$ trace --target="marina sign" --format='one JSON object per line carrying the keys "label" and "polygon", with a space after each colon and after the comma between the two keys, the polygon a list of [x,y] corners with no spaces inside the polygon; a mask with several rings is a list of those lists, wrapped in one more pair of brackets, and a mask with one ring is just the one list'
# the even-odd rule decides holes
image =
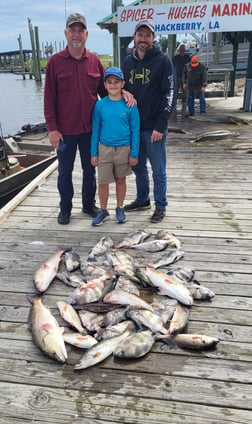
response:
{"label": "marina sign", "polygon": [[222,32],[245,31],[251,31],[252,2],[240,1],[218,1],[173,3],[137,6],[118,7],[118,33],[119,37],[130,36],[134,33],[135,24],[144,19],[151,20],[155,28],[156,34],[165,35],[192,32],[200,33],[201,32]]}

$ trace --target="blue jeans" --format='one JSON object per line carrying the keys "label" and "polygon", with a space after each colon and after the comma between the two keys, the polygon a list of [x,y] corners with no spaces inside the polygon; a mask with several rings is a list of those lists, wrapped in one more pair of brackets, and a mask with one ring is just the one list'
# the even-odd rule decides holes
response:
{"label": "blue jeans", "polygon": [[206,112],[206,108],[205,95],[200,91],[198,92],[189,92],[187,102],[188,100],[188,106],[189,114],[190,116],[194,116],[195,112],[195,98],[199,98],[200,106],[200,113],[204,113]]}
{"label": "blue jeans", "polygon": [[147,166],[147,159],[149,159],[152,168],[152,172],[154,187],[153,191],[155,203],[155,207],[162,210],[165,210],[168,203],[166,195],[167,178],[166,173],[166,140],[168,131],[166,130],[163,134],[162,140],[151,143],[151,138],[152,131],[140,131],[140,147],[139,151],[138,164],[132,168],[136,177],[136,184],[137,194],[136,201],[145,202],[150,200],[149,193],[149,176]]}
{"label": "blue jeans", "polygon": [[96,183],[95,172],[95,168],[91,165],[90,158],[91,133],[75,135],[67,135],[63,136],[67,149],[63,152],[57,150],[58,162],[58,189],[60,196],[60,210],[66,212],[71,212],[72,206],[72,200],[74,193],[72,178],[72,174],[74,167],[74,163],[76,156],[77,146],[79,150],[82,168],[82,204],[85,209],[91,209],[95,204]]}

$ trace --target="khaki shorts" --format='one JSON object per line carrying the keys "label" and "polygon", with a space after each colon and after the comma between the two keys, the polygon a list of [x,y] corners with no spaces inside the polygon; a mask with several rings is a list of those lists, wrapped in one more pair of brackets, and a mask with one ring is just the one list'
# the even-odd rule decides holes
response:
{"label": "khaki shorts", "polygon": [[122,178],[132,174],[131,165],[130,167],[129,162],[130,146],[111,147],[100,144],[99,143],[98,163],[98,182],[100,185],[105,184],[109,184],[115,181],[116,178]]}

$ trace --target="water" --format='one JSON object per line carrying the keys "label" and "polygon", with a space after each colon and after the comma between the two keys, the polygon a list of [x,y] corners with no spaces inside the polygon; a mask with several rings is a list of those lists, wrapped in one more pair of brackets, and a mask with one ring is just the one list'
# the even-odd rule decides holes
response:
{"label": "water", "polygon": [[29,123],[34,124],[45,121],[43,110],[44,77],[42,77],[42,82],[36,82],[34,79],[30,80],[28,75],[24,81],[22,75],[16,75],[9,73],[0,73],[0,121],[4,137],[5,136],[10,135],[22,129],[22,126]]}

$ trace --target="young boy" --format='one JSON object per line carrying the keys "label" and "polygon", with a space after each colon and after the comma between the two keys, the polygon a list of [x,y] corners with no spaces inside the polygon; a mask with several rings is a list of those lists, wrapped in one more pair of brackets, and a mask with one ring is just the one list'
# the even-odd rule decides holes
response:
{"label": "young boy", "polygon": [[117,201],[116,214],[116,219],[118,223],[123,223],[127,221],[123,205],[126,192],[126,177],[132,173],[131,166],[135,166],[138,162],[140,127],[140,120],[137,106],[129,107],[122,98],[122,90],[124,86],[124,76],[122,70],[116,67],[110,67],[105,71],[104,82],[108,95],[96,103],[94,108],[93,115],[91,143],[91,162],[94,167],[98,166],[98,191],[100,203],[100,208],[92,222],[92,226],[99,226],[110,217],[107,209],[107,205],[109,193],[109,184],[115,181],[116,185],[116,197]]}

